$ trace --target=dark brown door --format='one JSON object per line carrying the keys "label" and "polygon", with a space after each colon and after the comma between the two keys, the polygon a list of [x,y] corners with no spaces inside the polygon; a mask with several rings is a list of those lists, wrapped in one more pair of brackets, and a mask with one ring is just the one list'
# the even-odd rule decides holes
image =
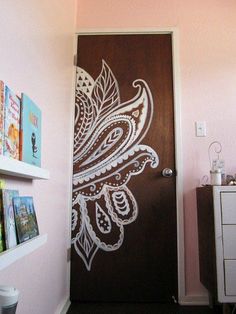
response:
{"label": "dark brown door", "polygon": [[164,177],[161,172],[165,168],[175,169],[174,117],[173,102],[172,43],[170,34],[154,35],[139,34],[137,35],[86,35],[78,37],[78,64],[76,90],[73,185],[72,236],[71,276],[71,299],[82,301],[129,302],[173,302],[173,296],[177,299],[177,267],[176,184],[175,175]]}

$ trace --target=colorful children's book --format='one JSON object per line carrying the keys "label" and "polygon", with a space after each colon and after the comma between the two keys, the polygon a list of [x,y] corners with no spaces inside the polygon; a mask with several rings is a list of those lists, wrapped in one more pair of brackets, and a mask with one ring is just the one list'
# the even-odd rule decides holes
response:
{"label": "colorful children's book", "polygon": [[3,147],[4,129],[4,108],[5,90],[5,86],[4,82],[0,80],[0,155],[4,154],[3,153]]}
{"label": "colorful children's book", "polygon": [[2,189],[4,190],[1,190],[2,201],[3,215],[4,221],[5,239],[6,249],[9,249],[17,245],[17,241],[16,230],[14,213],[13,206],[13,197],[15,197],[19,196],[19,192],[16,190]]}
{"label": "colorful children's book", "polygon": [[26,94],[22,93],[21,106],[21,119],[20,142],[20,160],[41,167],[41,111],[39,108]]}
{"label": "colorful children's book", "polygon": [[0,222],[0,254],[3,250],[4,251],[5,248],[3,247],[5,246],[4,243],[4,231],[2,222]]}
{"label": "colorful children's book", "polygon": [[3,210],[1,202],[0,203],[0,253],[5,250],[5,245],[4,230],[3,214]]}
{"label": "colorful children's book", "polygon": [[20,119],[20,100],[14,92],[12,92],[5,84],[5,95],[4,118],[4,139],[3,152],[5,156],[14,158],[15,159],[19,159],[19,141]]}
{"label": "colorful children's book", "polygon": [[[0,253],[5,250],[5,238],[4,225],[3,214],[2,197],[1,192],[0,194]],[[0,192],[1,190],[1,189],[5,188],[5,180],[0,180]]]}
{"label": "colorful children's book", "polygon": [[34,207],[33,198],[29,196],[21,196],[19,197],[14,197],[13,200],[13,205],[15,216],[16,228],[17,232],[18,242],[21,243],[30,239],[38,235],[39,233],[38,227],[37,220]]}

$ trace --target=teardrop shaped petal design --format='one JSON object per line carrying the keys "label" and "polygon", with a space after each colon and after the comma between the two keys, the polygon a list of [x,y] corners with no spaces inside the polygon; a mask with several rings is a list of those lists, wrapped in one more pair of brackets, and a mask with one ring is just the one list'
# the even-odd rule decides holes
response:
{"label": "teardrop shaped petal design", "polygon": [[133,87],[137,89],[136,95],[126,102],[121,103],[118,83],[113,73],[103,59],[101,72],[95,80],[83,69],[78,68],[77,74],[75,118],[73,175],[72,243],[77,253],[82,259],[88,271],[91,269],[92,262],[98,249],[109,252],[119,249],[124,239],[124,226],[133,222],[138,216],[138,206],[134,196],[127,186],[133,176],[140,175],[148,164],[153,168],[157,167],[159,163],[158,155],[151,147],[141,144],[150,127],[153,114],[153,101],[151,92],[146,82],[141,79],[133,81]]}
{"label": "teardrop shaped petal design", "polygon": [[99,229],[102,233],[106,234],[111,232],[112,226],[111,228],[111,223],[110,219],[107,214],[106,214],[98,203],[96,203],[96,222]]}

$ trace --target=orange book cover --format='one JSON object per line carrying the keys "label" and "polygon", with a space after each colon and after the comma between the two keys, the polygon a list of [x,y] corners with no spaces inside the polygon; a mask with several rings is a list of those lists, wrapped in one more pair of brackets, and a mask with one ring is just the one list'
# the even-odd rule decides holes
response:
{"label": "orange book cover", "polygon": [[20,120],[20,100],[18,96],[13,92],[5,85],[5,91],[4,114],[4,137],[3,154],[8,157],[14,158],[15,159],[19,159],[19,142]]}

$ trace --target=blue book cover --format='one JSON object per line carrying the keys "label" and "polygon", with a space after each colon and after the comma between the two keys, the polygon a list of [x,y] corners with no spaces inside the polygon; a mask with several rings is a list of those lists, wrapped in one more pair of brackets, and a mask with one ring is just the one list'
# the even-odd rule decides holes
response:
{"label": "blue book cover", "polygon": [[24,242],[38,235],[39,235],[38,225],[37,222],[36,215],[34,207],[33,198],[30,196],[21,196],[17,197],[13,197],[13,206],[15,215],[15,219],[18,241],[20,243]]}
{"label": "blue book cover", "polygon": [[39,108],[26,94],[22,93],[21,104],[21,117],[20,140],[20,160],[33,165],[40,167],[41,165],[41,111]]}

